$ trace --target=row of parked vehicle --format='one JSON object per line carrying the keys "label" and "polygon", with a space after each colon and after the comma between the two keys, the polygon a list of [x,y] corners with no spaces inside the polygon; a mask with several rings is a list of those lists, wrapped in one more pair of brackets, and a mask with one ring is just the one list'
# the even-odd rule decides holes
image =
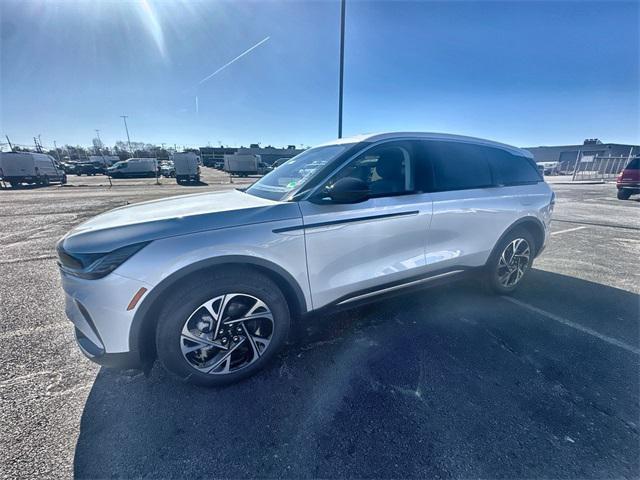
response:
{"label": "row of parked vehicle", "polygon": [[192,152],[177,153],[173,155],[171,160],[159,164],[156,158],[133,158],[119,161],[117,157],[90,157],[89,161],[81,162],[58,162],[52,157],[46,154],[26,152],[2,152],[0,156],[0,179],[15,188],[22,184],[48,185],[52,183],[58,183],[63,184],[67,182],[67,175],[72,174],[80,176],[107,175],[113,178],[134,178],[155,177],[159,175],[175,178],[178,184],[200,181],[200,157]]}

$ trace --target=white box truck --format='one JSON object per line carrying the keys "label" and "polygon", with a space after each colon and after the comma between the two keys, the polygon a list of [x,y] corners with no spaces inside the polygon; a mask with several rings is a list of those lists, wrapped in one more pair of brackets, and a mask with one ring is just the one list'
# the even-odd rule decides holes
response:
{"label": "white box truck", "polygon": [[157,158],[129,158],[131,159],[116,162],[115,164],[107,169],[107,174],[113,178],[130,178],[153,177],[157,176]]}
{"label": "white box truck", "polygon": [[0,152],[0,179],[4,182],[8,182],[14,188],[24,183],[30,184],[45,185],[55,182],[65,184],[67,180],[66,175],[63,170],[57,168],[54,159],[49,155],[39,153],[23,152]]}
{"label": "white box truck", "polygon": [[268,172],[268,166],[262,162],[261,156],[256,154],[235,154],[231,155],[224,155],[224,170],[232,175],[238,175],[236,176],[246,177],[250,175],[262,175]]}
{"label": "white box truck", "polygon": [[175,177],[178,184],[181,184],[187,182],[200,182],[200,157],[193,152],[174,153],[171,158],[173,162],[175,171]]}

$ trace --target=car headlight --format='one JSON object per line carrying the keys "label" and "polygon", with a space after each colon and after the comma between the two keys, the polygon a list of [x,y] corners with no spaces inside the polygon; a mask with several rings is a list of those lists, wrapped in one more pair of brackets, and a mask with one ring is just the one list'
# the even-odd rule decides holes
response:
{"label": "car headlight", "polygon": [[97,279],[105,276],[112,272],[144,247],[151,242],[142,242],[135,244],[129,245],[105,254],[100,253],[94,254],[70,254],[63,250],[60,245],[58,249],[60,267],[66,272],[72,275],[87,279]]}

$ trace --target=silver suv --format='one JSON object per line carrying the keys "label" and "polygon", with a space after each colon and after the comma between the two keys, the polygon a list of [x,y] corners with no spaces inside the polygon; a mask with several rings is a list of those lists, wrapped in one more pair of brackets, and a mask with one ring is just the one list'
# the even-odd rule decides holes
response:
{"label": "silver suv", "polygon": [[76,227],[58,243],[59,262],[66,299],[66,313],[74,324],[79,347],[90,359],[107,366],[148,368],[157,357],[170,372],[195,383],[214,386],[246,377],[262,367],[285,342],[292,321],[315,310],[346,306],[476,271],[489,288],[503,295],[514,291],[547,241],[555,195],[541,177],[529,153],[503,144],[461,136],[423,133],[389,133],[343,139],[309,149],[266,175],[247,189],[175,197],[123,207],[100,215]]}

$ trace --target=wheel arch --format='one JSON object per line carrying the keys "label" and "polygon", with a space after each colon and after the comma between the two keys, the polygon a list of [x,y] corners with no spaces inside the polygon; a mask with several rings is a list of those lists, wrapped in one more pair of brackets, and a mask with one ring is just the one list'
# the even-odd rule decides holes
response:
{"label": "wheel arch", "polygon": [[537,218],[533,216],[527,216],[516,221],[506,228],[502,235],[499,237],[489,258],[492,258],[494,251],[507,235],[508,235],[514,230],[518,228],[523,228],[529,232],[533,238],[535,243],[535,254],[534,259],[541,251],[541,249],[544,244],[545,236],[545,229],[543,223]]}
{"label": "wheel arch", "polygon": [[156,358],[155,343],[155,331],[157,323],[157,319],[169,291],[178,282],[184,281],[191,277],[222,266],[229,267],[229,266],[253,269],[267,276],[277,284],[287,300],[293,319],[309,311],[302,289],[296,280],[286,270],[270,261],[254,257],[238,255],[230,255],[198,261],[171,274],[150,291],[136,311],[129,334],[129,341],[130,349],[137,351],[142,364],[146,366]]}

